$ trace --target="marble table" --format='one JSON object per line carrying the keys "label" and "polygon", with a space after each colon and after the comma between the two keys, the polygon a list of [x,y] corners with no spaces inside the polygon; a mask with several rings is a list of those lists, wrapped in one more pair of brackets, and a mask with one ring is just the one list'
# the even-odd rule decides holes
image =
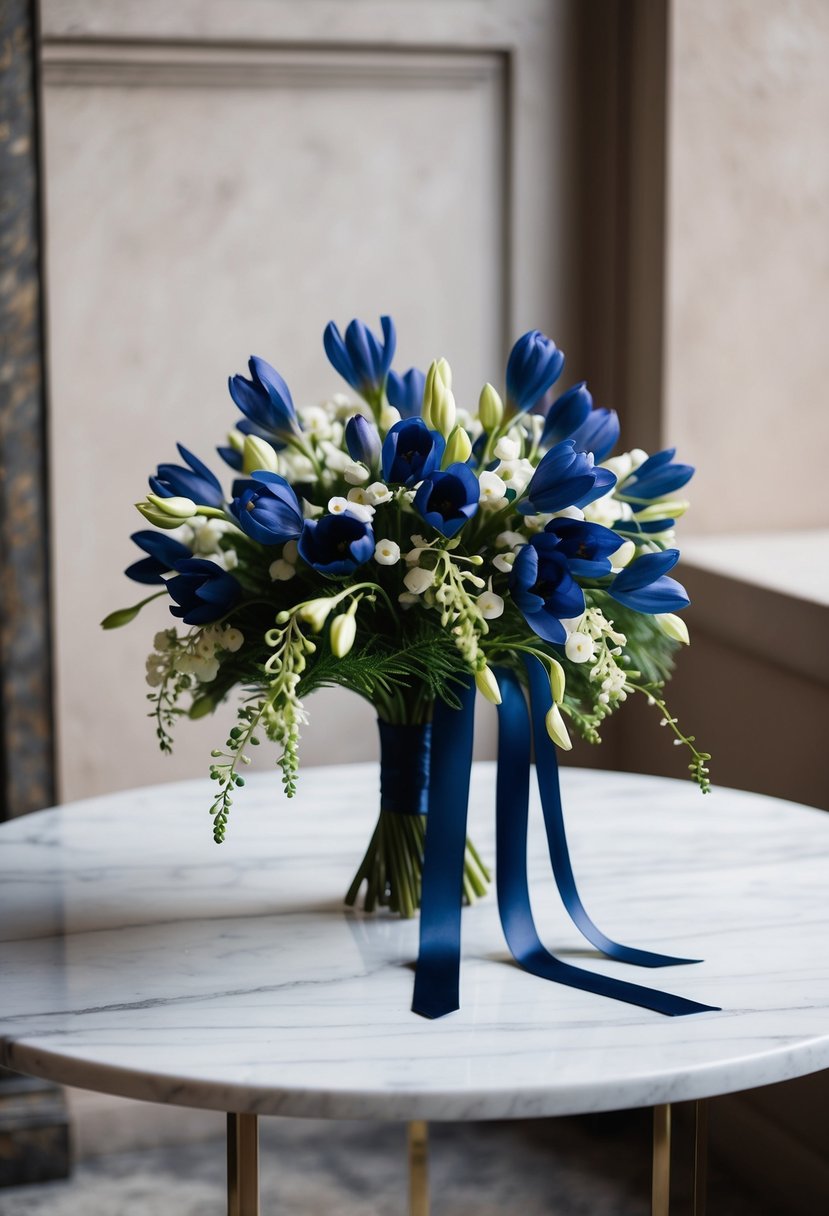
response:
{"label": "marble table", "polygon": [[[704,799],[690,783],[625,774],[564,770],[564,800],[575,871],[586,907],[603,930],[632,945],[704,959],[703,964],[648,971],[608,961],[590,949],[564,914],[550,874],[538,805],[531,808],[530,871],[536,924],[551,949],[578,965],[661,987],[723,1009],[676,1019],[545,982],[519,970],[508,958],[493,896],[465,911],[461,1010],[435,1023],[410,1012],[418,924],[344,909],[341,900],[375,821],[378,767],[355,765],[304,771],[296,800],[286,803],[274,774],[253,775],[236,800],[227,843],[217,848],[210,836],[208,781],[197,781],[119,793],[34,814],[0,827],[0,1062],[13,1069],[63,1083],[144,1100],[225,1110],[229,1116],[230,1210],[243,1216],[258,1209],[255,1179],[257,1115],[401,1120],[411,1123],[414,1209],[423,1210],[424,1121],[523,1118],[652,1106],[657,1110],[654,1211],[666,1211],[670,1104],[738,1091],[822,1070],[829,1064],[829,816],[816,810],[723,788]],[[480,764],[474,771],[469,829],[484,856],[492,858],[494,765]]]}

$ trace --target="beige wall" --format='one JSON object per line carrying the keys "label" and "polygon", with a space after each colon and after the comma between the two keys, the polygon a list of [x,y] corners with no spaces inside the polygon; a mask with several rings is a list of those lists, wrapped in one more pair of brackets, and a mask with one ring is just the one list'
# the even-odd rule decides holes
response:
{"label": "beige wall", "polygon": [[698,468],[688,528],[701,533],[806,527],[829,523],[824,467],[829,444],[829,343],[826,339],[829,294],[829,3],[817,0],[673,0],[671,20],[666,407],[662,435]]}

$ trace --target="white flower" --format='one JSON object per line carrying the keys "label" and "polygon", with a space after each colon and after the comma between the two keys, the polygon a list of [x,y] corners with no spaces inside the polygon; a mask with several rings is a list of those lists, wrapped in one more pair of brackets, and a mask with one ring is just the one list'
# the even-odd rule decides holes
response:
{"label": "white flower", "polygon": [[404,609],[407,609],[419,602],[418,596],[410,592],[403,592],[398,595],[398,601]]}
{"label": "white flower", "polygon": [[271,563],[269,567],[269,575],[272,581],[288,581],[296,575],[296,569],[294,565],[283,558],[280,558]]}
{"label": "white flower", "polygon": [[577,632],[585,616],[584,612],[577,617],[573,618],[562,618],[560,622],[568,633]]}
{"label": "white flower", "polygon": [[505,461],[509,462],[518,460],[520,452],[520,445],[516,440],[506,436],[502,436],[494,447],[494,456],[501,461]]}
{"label": "white flower", "polygon": [[386,566],[390,566],[399,562],[401,555],[399,546],[395,541],[384,539],[377,542],[374,553],[374,557],[378,564]]}
{"label": "white flower", "polygon": [[503,481],[508,489],[512,489],[521,494],[529,483],[535,471],[534,467],[530,461],[526,459],[508,461],[502,461],[496,471]]}
{"label": "white flower", "polygon": [[530,531],[537,532],[542,531],[546,525],[554,516],[548,513],[538,513],[540,514],[525,515],[523,519],[523,523]]}
{"label": "white flower", "polygon": [[347,512],[350,505],[347,499],[341,496],[334,496],[328,501],[327,508],[329,512],[334,515],[339,515]]}
{"label": "white flower", "polygon": [[283,546],[282,555],[283,559],[291,564],[295,564],[298,559],[298,542],[295,540],[290,540]]}
{"label": "white flower", "polygon": [[309,458],[303,454],[287,449],[280,454],[281,468],[287,480],[292,483],[312,481],[315,476],[314,466]]}
{"label": "white flower", "polygon": [[219,670],[219,661],[214,658],[198,658],[193,661],[192,671],[199,681],[204,683],[209,682],[216,678]]}
{"label": "white flower", "polygon": [[628,454],[631,460],[632,466],[634,470],[640,467],[648,458],[648,453],[643,450],[638,448],[633,448]]}
{"label": "white flower", "polygon": [[631,513],[629,505],[615,500],[612,491],[602,497],[587,505],[584,510],[584,518],[591,522],[600,524],[607,527],[612,527],[614,523],[625,518],[629,518]]}
{"label": "white flower", "polygon": [[382,482],[378,481],[370,484],[365,490],[366,498],[370,505],[376,506],[384,504],[392,500],[392,491]]}
{"label": "white flower", "polygon": [[231,652],[236,652],[240,649],[244,642],[244,637],[240,630],[232,627],[228,627],[223,630],[220,641],[222,648]]}
{"label": "white flower", "polygon": [[387,432],[394,425],[401,420],[401,413],[395,408],[387,404],[382,407],[380,421],[380,425],[383,431]]}
{"label": "white flower", "polygon": [[360,486],[356,486],[348,491],[347,498],[348,502],[360,505],[374,506],[366,489]]}
{"label": "white flower", "polygon": [[354,463],[349,454],[336,447],[331,443],[326,441],[319,445],[324,457],[324,462],[328,470],[334,473],[344,474],[346,468]]}
{"label": "white flower", "polygon": [[484,619],[495,619],[501,616],[504,610],[504,599],[491,590],[487,590],[478,597],[476,603]]}
{"label": "white flower", "polygon": [[527,539],[521,534],[515,531],[511,531],[507,530],[498,534],[494,541],[497,548],[514,548],[528,544]]}
{"label": "white flower", "polygon": [[304,432],[320,440],[330,439],[331,434],[331,421],[329,413],[324,406],[315,406],[299,407],[298,412]]}
{"label": "white flower", "polygon": [[617,573],[628,565],[634,556],[636,549],[635,543],[631,540],[625,540],[615,552],[610,555],[611,567],[613,573]]}
{"label": "white flower", "polygon": [[152,688],[159,687],[162,683],[164,679],[164,675],[162,672],[155,669],[151,669],[146,672],[145,678],[147,685]]}
{"label": "white flower", "polygon": [[216,640],[207,631],[203,631],[195,646],[196,655],[201,659],[209,659],[213,658],[216,647]]}
{"label": "white flower", "polygon": [[191,546],[194,554],[206,556],[220,551],[220,540],[227,527],[223,520],[205,519],[192,524],[192,541]]}
{"label": "white flower", "polygon": [[415,595],[421,595],[434,584],[435,578],[434,571],[430,570],[426,570],[418,567],[414,567],[408,571],[404,578],[404,584],[409,592]]}
{"label": "white flower", "polygon": [[492,564],[496,570],[507,574],[511,571],[517,555],[514,551],[509,553],[499,554],[492,559]]}
{"label": "white flower", "polygon": [[581,632],[571,632],[568,637],[565,644],[565,653],[570,660],[578,665],[589,661],[594,657],[596,645],[594,640]]}
{"label": "white flower", "polygon": [[360,462],[352,461],[346,467],[343,471],[344,478],[349,485],[356,486],[361,485],[367,481],[370,475],[368,470],[365,465]]}
{"label": "white flower", "polygon": [[155,651],[162,652],[168,650],[170,646],[170,638],[167,631],[160,631],[154,636],[153,644]]}
{"label": "white flower", "polygon": [[479,501],[485,505],[499,505],[505,497],[506,487],[504,482],[495,472],[485,471],[480,474],[479,481]]}
{"label": "white flower", "polygon": [[239,563],[238,555],[235,549],[230,548],[223,551],[223,556],[224,560],[223,564],[226,571],[230,571],[237,568]]}
{"label": "white flower", "polygon": [[614,473],[618,481],[621,481],[630,474],[633,468],[633,461],[630,453],[622,453],[603,462],[601,467]]}
{"label": "white flower", "polygon": [[367,504],[353,501],[347,501],[347,513],[364,523],[370,523],[375,513],[374,507]]}

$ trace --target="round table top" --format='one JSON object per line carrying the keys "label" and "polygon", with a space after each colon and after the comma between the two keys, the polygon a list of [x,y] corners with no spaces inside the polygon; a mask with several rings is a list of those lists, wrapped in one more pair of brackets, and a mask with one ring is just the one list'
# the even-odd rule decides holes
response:
{"label": "round table top", "polygon": [[[530,879],[537,925],[549,947],[571,962],[721,1006],[723,1011],[672,1018],[537,979],[510,963],[493,894],[463,913],[462,1009],[437,1022],[410,1012],[418,922],[345,910],[341,901],[375,822],[378,766],[363,764],[306,770],[295,801],[285,802],[276,775],[254,775],[236,799],[227,843],[217,848],[211,839],[207,780],[116,793],[29,816],[0,827],[0,1061],[22,1072],[104,1092],[179,1105],[293,1116],[452,1119],[527,1117],[627,1108],[733,1092],[821,1070],[829,1064],[829,816],[816,810],[722,788],[703,799],[690,783],[625,774],[565,769],[562,782],[574,867],[585,904],[603,931],[628,944],[705,959],[704,963],[650,971],[605,960],[590,948],[565,916],[550,872],[537,800],[531,808]],[[480,764],[473,774],[470,831],[486,858],[492,858],[494,765]]]}

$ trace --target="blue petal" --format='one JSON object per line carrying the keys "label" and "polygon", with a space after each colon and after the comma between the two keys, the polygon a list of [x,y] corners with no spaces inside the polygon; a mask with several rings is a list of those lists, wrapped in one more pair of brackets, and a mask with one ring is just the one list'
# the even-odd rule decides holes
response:
{"label": "blue petal", "polygon": [[690,601],[682,585],[674,579],[667,576],[662,576],[645,587],[628,591],[617,589],[618,576],[609,590],[610,595],[620,603],[636,611],[647,614],[658,614],[680,611],[689,605]]}
{"label": "blue petal", "polygon": [[570,437],[579,429],[588,417],[592,408],[592,396],[586,386],[586,382],[582,381],[570,388],[555,401],[547,414],[540,445],[547,447]]}

